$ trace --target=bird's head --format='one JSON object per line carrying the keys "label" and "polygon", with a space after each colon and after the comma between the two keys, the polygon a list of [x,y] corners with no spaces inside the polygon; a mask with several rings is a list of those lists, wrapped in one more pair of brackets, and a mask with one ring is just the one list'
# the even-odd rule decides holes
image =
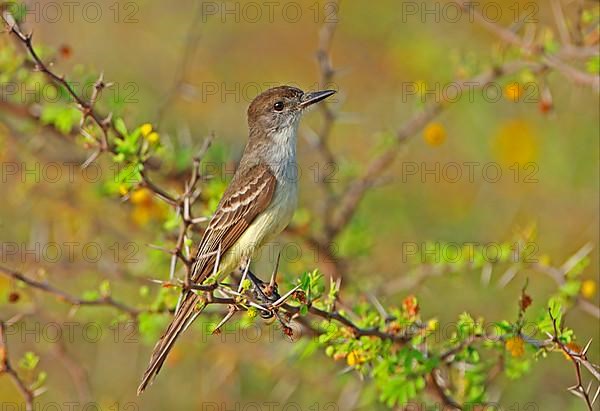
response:
{"label": "bird's head", "polygon": [[289,86],[279,86],[267,90],[257,96],[251,103],[248,109],[248,124],[252,135],[257,133],[270,135],[284,133],[290,130],[295,130],[303,112],[309,107],[322,100],[334,94],[335,90],[328,90],[313,92],[304,92],[297,88]]}

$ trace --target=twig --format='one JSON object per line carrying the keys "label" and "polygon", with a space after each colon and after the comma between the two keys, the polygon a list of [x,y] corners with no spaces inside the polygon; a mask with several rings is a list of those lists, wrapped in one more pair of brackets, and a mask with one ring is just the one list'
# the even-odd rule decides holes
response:
{"label": "twig", "polygon": [[7,344],[6,329],[5,321],[0,321],[0,375],[5,374],[9,376],[21,394],[25,401],[26,407],[26,411],[33,411],[35,394],[21,378],[13,367],[9,358],[9,353]]}
{"label": "twig", "polygon": [[584,385],[581,370],[582,365],[590,372],[597,382],[600,381],[600,374],[597,367],[590,362],[587,357],[587,353],[591,345],[591,339],[582,350],[578,352],[574,351],[561,341],[559,337],[560,334],[558,328],[557,320],[549,309],[549,315],[552,321],[554,333],[549,335],[553,343],[557,345],[562,351],[572,362],[574,366],[576,377],[576,384],[567,389],[573,394],[583,400],[588,410],[593,411],[593,405],[600,394],[600,385],[593,397],[590,397],[592,385],[591,381],[586,389]]}
{"label": "twig", "polygon": [[96,299],[85,299],[75,296],[49,284],[37,281],[26,276],[19,272],[6,267],[0,266],[0,273],[10,278],[21,281],[31,287],[52,295],[65,302],[77,307],[82,306],[105,306],[112,307],[128,314],[134,319],[143,311],[136,308],[131,307],[117,301],[110,296],[103,296]]}

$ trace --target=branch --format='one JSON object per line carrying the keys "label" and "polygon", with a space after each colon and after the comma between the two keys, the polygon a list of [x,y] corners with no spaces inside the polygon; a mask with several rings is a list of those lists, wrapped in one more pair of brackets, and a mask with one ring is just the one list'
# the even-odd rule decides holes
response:
{"label": "branch", "polygon": [[6,267],[0,266],[0,274],[4,274],[5,276],[22,282],[33,288],[55,296],[58,299],[77,307],[82,306],[104,306],[111,307],[128,314],[134,320],[142,311],[136,308],[131,307],[117,301],[110,296],[105,296],[95,299],[85,299],[75,296],[47,283],[37,281],[26,276],[19,272]]}
{"label": "branch", "polygon": [[21,378],[13,367],[10,361],[6,334],[6,325],[4,321],[0,321],[0,375],[5,374],[11,379],[21,394],[25,401],[26,407],[26,411],[33,411],[35,394]]}
{"label": "branch", "polygon": [[[556,55],[552,55],[546,52],[543,46],[533,44],[532,42],[528,42],[509,29],[495,22],[485,18],[484,16],[467,2],[461,1],[456,1],[457,5],[466,11],[470,12],[475,22],[498,37],[502,40],[519,48],[525,52],[534,56],[538,56],[543,64],[559,72],[569,79],[578,84],[592,87],[597,93],[600,89],[600,78],[596,75],[589,74],[578,70],[564,62],[562,58],[566,56],[591,54],[597,56],[599,52],[597,48],[591,50],[583,49],[577,53],[575,46],[567,46],[565,51],[559,51]],[[559,30],[562,25],[559,24]]]}
{"label": "branch", "polygon": [[60,87],[64,88],[77,104],[78,107],[83,114],[82,125],[89,116],[102,131],[102,136],[99,149],[100,152],[109,150],[108,131],[110,130],[116,134],[120,139],[124,137],[114,126],[112,122],[112,115],[104,116],[100,115],[94,106],[100,91],[108,86],[103,79],[103,75],[101,74],[94,86],[94,90],[89,102],[84,101],[75,91],[72,86],[68,83],[63,75],[59,75],[52,71],[40,58],[33,46],[32,41],[32,33],[27,35],[22,32],[8,9],[2,10],[2,18],[8,28],[10,34],[14,35],[14,37],[26,47],[28,53],[35,63],[35,68],[45,74],[49,79]]}
{"label": "branch", "polygon": [[557,319],[553,317],[551,310],[549,310],[549,315],[552,321],[555,334],[548,334],[553,343],[557,345],[562,351],[572,362],[574,366],[576,377],[576,384],[567,389],[573,394],[583,400],[588,410],[593,411],[593,405],[600,395],[600,385],[597,389],[593,397],[590,397],[592,385],[591,381],[586,388],[583,384],[583,379],[581,369],[582,365],[590,372],[597,382],[600,382],[600,375],[599,368],[588,360],[587,353],[591,345],[592,340],[589,341],[584,348],[577,352],[573,350],[560,340]]}

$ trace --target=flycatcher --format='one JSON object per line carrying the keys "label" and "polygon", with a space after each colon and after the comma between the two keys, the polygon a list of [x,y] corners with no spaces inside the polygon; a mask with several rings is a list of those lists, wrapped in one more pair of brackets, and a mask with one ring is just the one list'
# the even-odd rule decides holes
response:
{"label": "flycatcher", "polygon": [[[215,272],[217,283],[240,266],[243,259],[250,258],[264,245],[280,233],[289,223],[295,210],[297,202],[297,174],[296,155],[297,133],[300,118],[306,108],[334,94],[333,90],[305,93],[300,89],[288,86],[270,88],[256,97],[251,103],[248,109],[249,138],[236,172],[211,219],[199,245],[190,279],[192,284],[200,285]],[[148,366],[138,390],[139,396],[157,374],[178,337],[194,320],[201,312],[201,298],[190,288],[183,290],[173,320],[155,346]]]}

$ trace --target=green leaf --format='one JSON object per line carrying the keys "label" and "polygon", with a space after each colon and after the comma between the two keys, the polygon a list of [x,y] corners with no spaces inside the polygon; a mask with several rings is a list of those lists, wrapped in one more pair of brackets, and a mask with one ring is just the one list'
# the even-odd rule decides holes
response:
{"label": "green leaf", "polygon": [[142,286],[141,286],[139,290],[139,294],[141,297],[145,297],[149,296],[149,294],[150,290],[148,286],[144,285]]}
{"label": "green leaf", "polygon": [[30,388],[33,390],[36,390],[40,388],[44,385],[47,380],[47,373],[44,371],[40,371],[37,376],[37,378]]}
{"label": "green leaf", "polygon": [[119,117],[115,119],[114,124],[115,129],[124,136],[128,136],[128,132],[124,121],[122,118]]}
{"label": "green leaf", "polygon": [[595,56],[591,58],[586,62],[586,70],[590,73],[594,74],[598,74],[600,71],[600,56]]}
{"label": "green leaf", "polygon": [[101,295],[104,296],[109,296],[111,292],[111,289],[109,280],[104,280],[100,283],[99,290]]}
{"label": "green leaf", "polygon": [[31,370],[35,369],[39,362],[39,358],[35,353],[28,351],[23,356],[19,361],[18,363],[19,367],[25,370],[31,371]]}
{"label": "green leaf", "polygon": [[100,294],[95,290],[89,290],[83,292],[82,297],[84,300],[95,300],[99,298],[100,296]]}
{"label": "green leaf", "polygon": [[576,280],[569,280],[571,281],[567,281],[561,286],[560,291],[566,295],[570,297],[573,297],[578,295],[581,287],[581,282]]}

